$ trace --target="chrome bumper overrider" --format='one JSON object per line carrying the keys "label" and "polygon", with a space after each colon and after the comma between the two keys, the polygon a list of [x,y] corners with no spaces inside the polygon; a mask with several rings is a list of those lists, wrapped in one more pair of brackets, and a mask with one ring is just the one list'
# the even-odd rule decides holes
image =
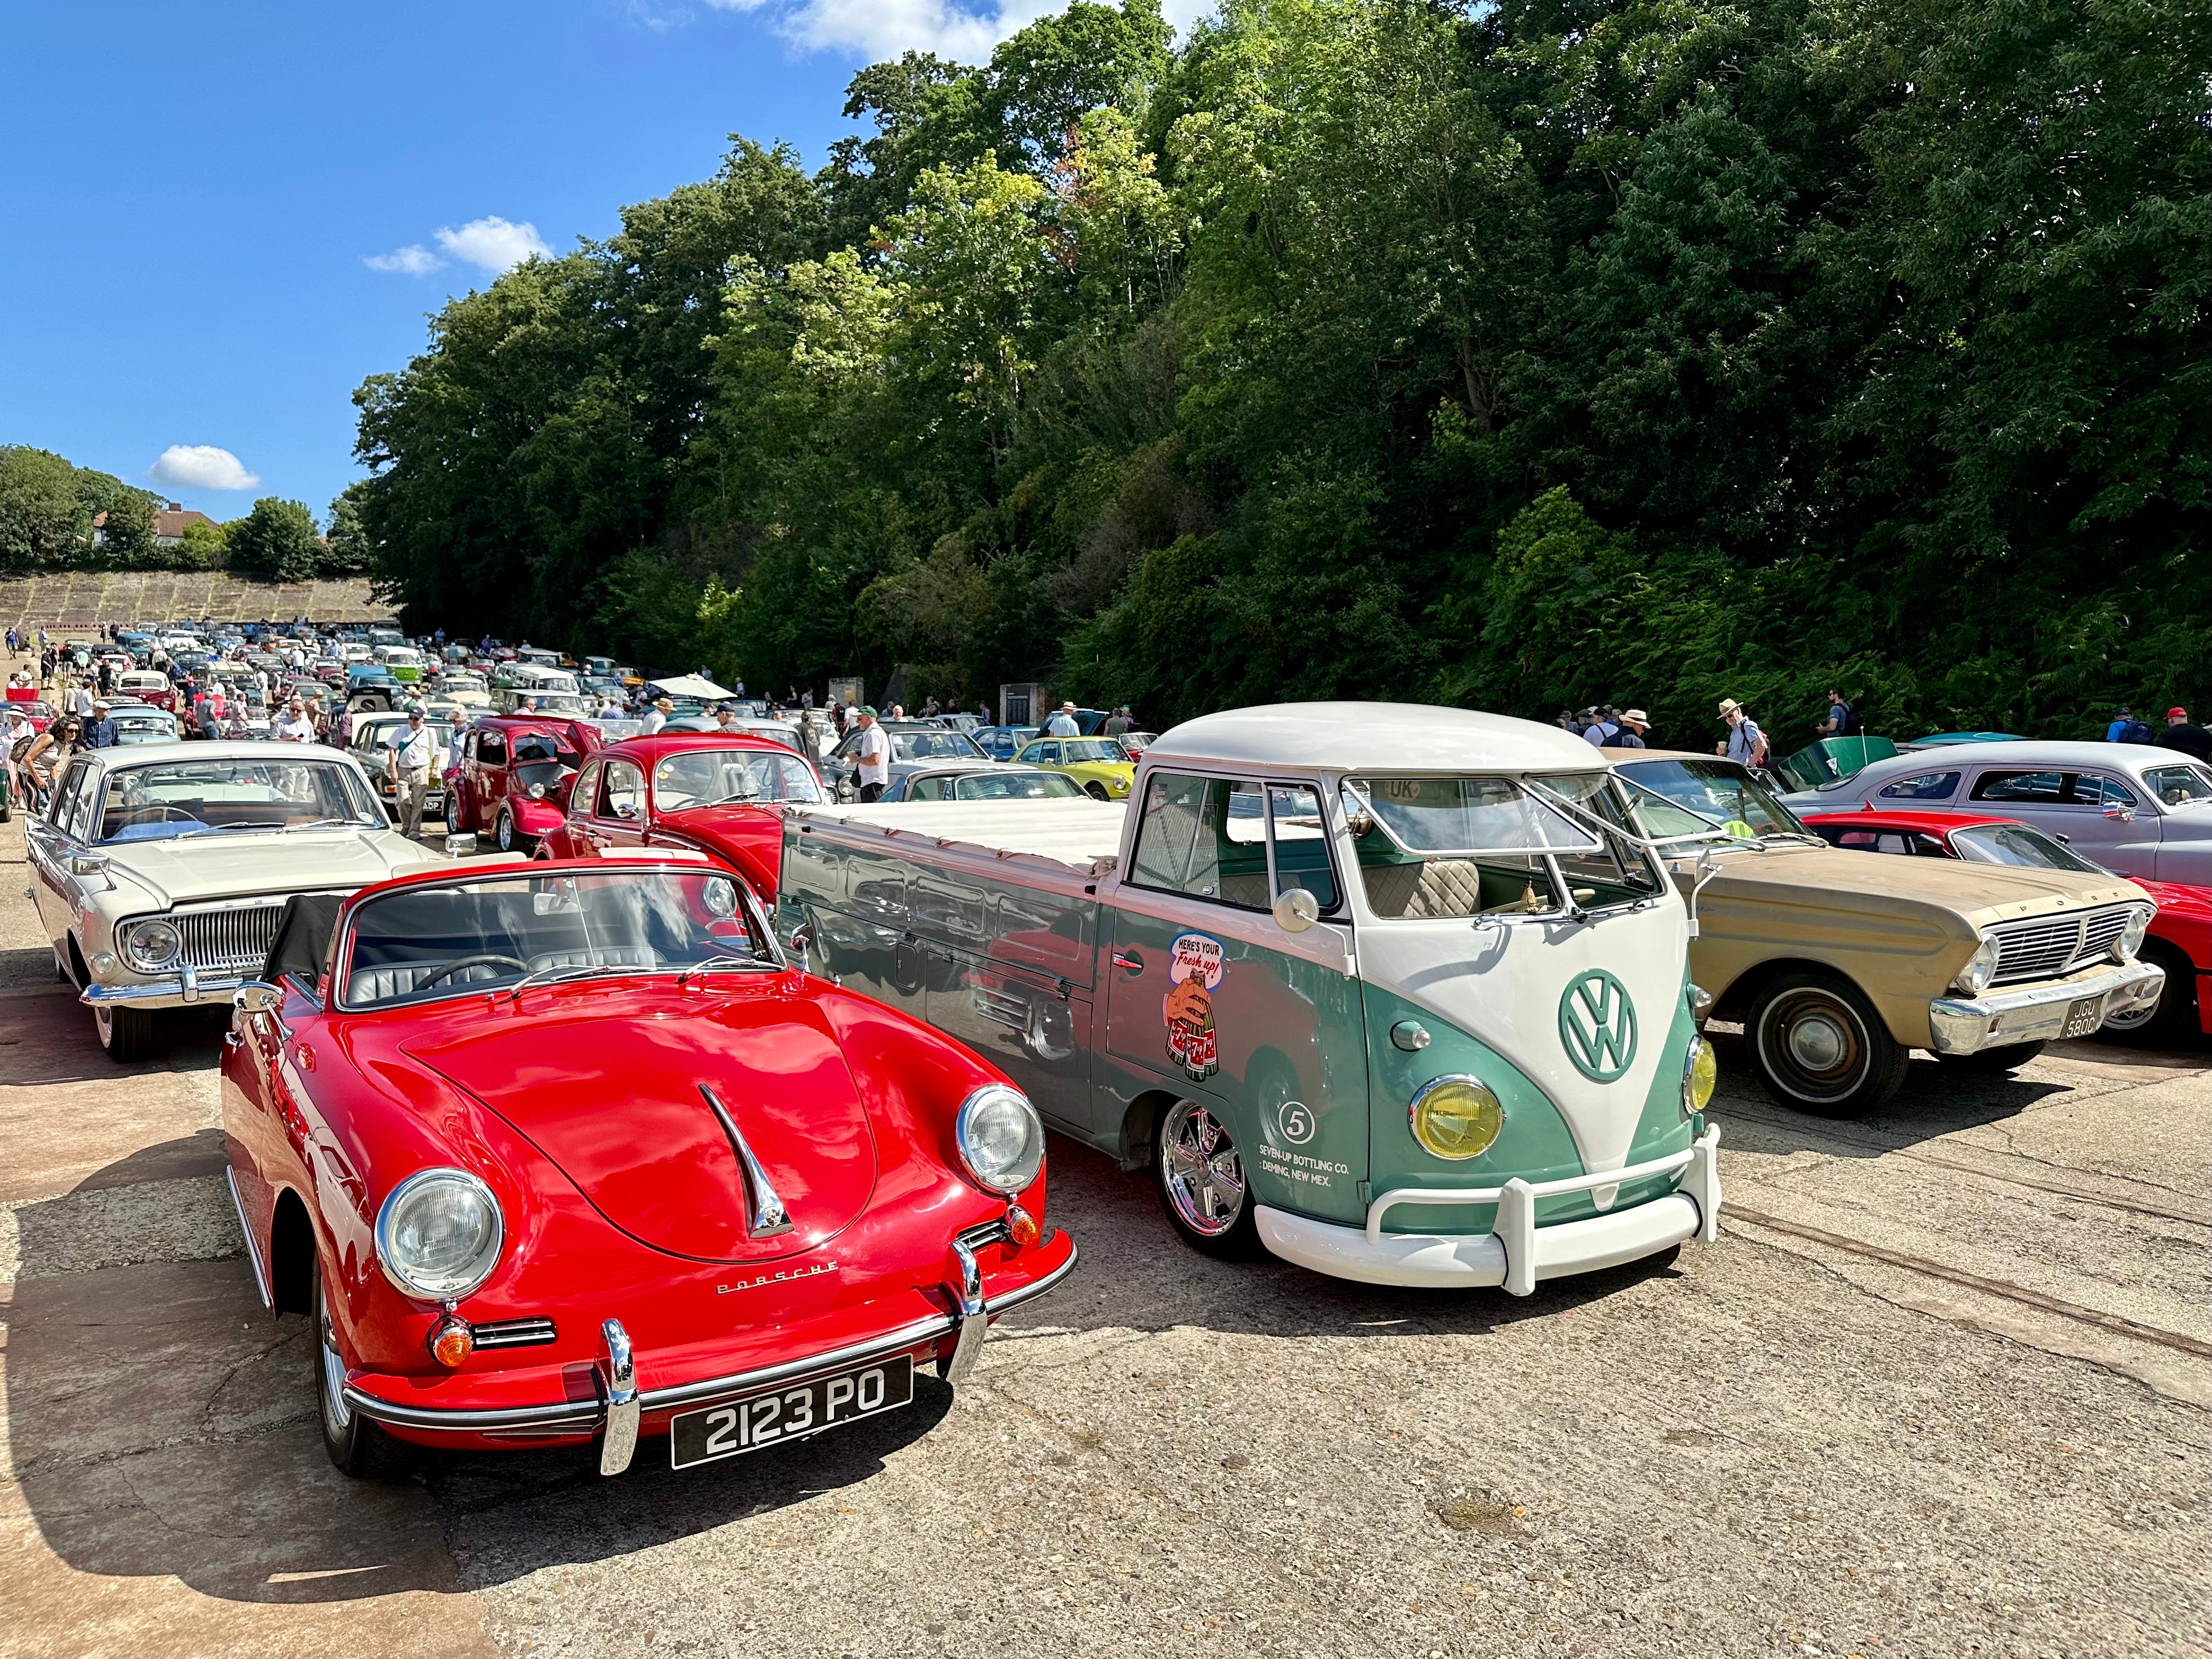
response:
{"label": "chrome bumper overrider", "polygon": [[[1343,1226],[1261,1206],[1255,1217],[1262,1240],[1274,1254],[1321,1273],[1363,1282],[1399,1285],[1458,1286],[1502,1285],[1510,1294],[1529,1295],[1539,1281],[1620,1265],[1692,1238],[1710,1243],[1716,1237],[1722,1199],[1717,1168],[1718,1125],[1711,1125],[1687,1151],[1620,1170],[1534,1183],[1517,1178],[1494,1188],[1446,1189],[1401,1188],[1382,1194],[1370,1205],[1364,1229]],[[1677,1189],[1654,1200],[1571,1222],[1537,1226],[1534,1213],[1538,1199],[1644,1180],[1678,1170],[1683,1172]],[[1493,1231],[1485,1234],[1384,1234],[1380,1224],[1387,1210],[1404,1204],[1497,1205]]]}
{"label": "chrome bumper overrider", "polygon": [[187,966],[177,978],[161,982],[115,985],[94,984],[79,994],[82,1004],[130,1003],[170,1006],[195,1005],[211,994],[225,996],[252,981],[247,976],[206,977]]}
{"label": "chrome bumper overrider", "polygon": [[963,1284],[945,1286],[957,1311],[921,1319],[860,1342],[751,1370],[653,1389],[639,1389],[629,1338],[619,1322],[610,1318],[602,1324],[602,1354],[594,1369],[599,1389],[592,1398],[513,1407],[479,1409],[415,1407],[391,1401],[347,1382],[343,1394],[350,1408],[372,1420],[398,1427],[458,1433],[585,1434],[606,1430],[601,1449],[601,1474],[620,1474],[630,1462],[643,1415],[699,1406],[884,1358],[951,1334],[957,1336],[952,1356],[940,1366],[946,1380],[958,1384],[972,1370],[990,1320],[1052,1289],[1073,1270],[1079,1257],[1072,1246],[1068,1260],[1046,1276],[989,1300],[982,1297],[971,1249],[955,1243]]}
{"label": "chrome bumper overrider", "polygon": [[1970,1054],[1985,1048],[2090,1035],[2112,1014],[2157,999],[2166,980],[2165,969],[2149,963],[2135,962],[2087,975],[2014,991],[1992,992],[1976,998],[1938,999],[1929,1006],[1932,1048],[1939,1054]]}

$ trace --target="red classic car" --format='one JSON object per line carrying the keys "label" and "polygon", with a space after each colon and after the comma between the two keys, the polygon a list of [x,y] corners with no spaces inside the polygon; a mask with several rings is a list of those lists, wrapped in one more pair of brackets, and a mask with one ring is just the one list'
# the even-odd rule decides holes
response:
{"label": "red classic car", "polygon": [[[1801,815],[1804,824],[1833,845],[1850,849],[2071,870],[2094,870],[2100,867],[2041,830],[2002,816],[1868,810]],[[2103,1036],[2147,1042],[2171,1042],[2212,1033],[2212,888],[2136,879],[2158,906],[2141,954],[2166,970],[2165,988],[2158,1002],[2113,1016],[2105,1023]]]}
{"label": "red classic car", "polygon": [[793,966],[745,883],[696,852],[551,862],[473,863],[378,884],[346,899],[309,895],[289,902],[262,980],[237,992],[222,1068],[228,1172],[264,1304],[316,1322],[313,1382],[329,1455],[349,1475],[398,1473],[417,1444],[482,1449],[598,1441],[602,1474],[627,1468],[640,1437],[666,1436],[678,1468],[805,1436],[909,1401],[921,1364],[958,1384],[998,1314],[1050,1288],[1073,1267],[1073,1243],[1045,1224],[1044,1128],[1028,1099],[976,1055],[927,1026]]}
{"label": "red classic car", "polygon": [[577,771],[605,740],[599,728],[587,721],[537,714],[480,718],[465,734],[445,777],[448,793],[447,826],[455,832],[490,833],[501,852],[528,851],[561,824]]}
{"label": "red classic car", "polygon": [[587,762],[571,792],[563,823],[545,833],[538,851],[548,858],[590,857],[603,852],[645,846],[690,847],[710,853],[744,874],[764,903],[775,903],[783,826],[775,802],[825,802],[830,798],[812,763],[788,747],[765,738],[711,731],[633,738],[608,746]]}

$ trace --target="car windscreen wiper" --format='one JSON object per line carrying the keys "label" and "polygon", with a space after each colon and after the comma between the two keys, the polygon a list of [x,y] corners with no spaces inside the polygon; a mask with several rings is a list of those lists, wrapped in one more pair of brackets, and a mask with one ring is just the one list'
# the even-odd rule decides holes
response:
{"label": "car windscreen wiper", "polygon": [[595,976],[632,975],[653,970],[637,966],[600,963],[570,963],[550,966],[529,972],[510,987],[503,988],[509,995],[511,1002],[517,1001],[524,990],[534,984],[547,985]]}
{"label": "car windscreen wiper", "polygon": [[676,982],[679,988],[694,975],[732,969],[781,971],[776,963],[759,957],[720,955],[688,964],[679,973]]}

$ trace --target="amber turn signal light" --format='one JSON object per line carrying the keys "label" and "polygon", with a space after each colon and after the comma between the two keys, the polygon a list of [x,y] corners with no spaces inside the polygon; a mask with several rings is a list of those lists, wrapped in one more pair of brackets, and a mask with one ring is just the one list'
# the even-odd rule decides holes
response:
{"label": "amber turn signal light", "polygon": [[432,1333],[430,1348],[434,1358],[449,1368],[459,1367],[474,1349],[473,1333],[467,1322],[449,1314],[441,1320]]}
{"label": "amber turn signal light", "polygon": [[1010,1238],[1018,1249],[1024,1249],[1035,1244],[1040,1237],[1041,1231],[1038,1222],[1022,1206],[1016,1205],[1010,1207],[1006,1219],[1006,1229]]}

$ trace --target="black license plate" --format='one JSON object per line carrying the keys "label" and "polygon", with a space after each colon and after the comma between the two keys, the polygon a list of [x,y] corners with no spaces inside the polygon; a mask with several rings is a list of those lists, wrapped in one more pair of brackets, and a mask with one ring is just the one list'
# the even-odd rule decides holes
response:
{"label": "black license plate", "polygon": [[753,1395],[672,1418],[670,1437],[672,1468],[680,1469],[803,1437],[911,1402],[914,1368],[910,1356],[902,1355],[866,1367]]}

